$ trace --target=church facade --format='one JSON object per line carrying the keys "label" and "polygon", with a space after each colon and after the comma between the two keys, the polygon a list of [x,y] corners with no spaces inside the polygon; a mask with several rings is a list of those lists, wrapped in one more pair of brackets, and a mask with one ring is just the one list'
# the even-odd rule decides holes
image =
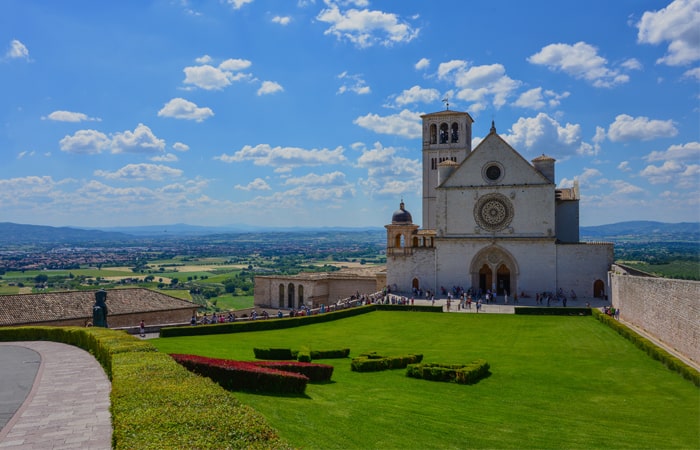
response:
{"label": "church facade", "polygon": [[572,188],[557,188],[555,182],[555,159],[542,155],[529,162],[497,134],[493,124],[489,134],[472,150],[472,118],[468,113],[446,110],[423,116],[422,170],[423,174],[422,227],[413,223],[413,218],[402,201],[399,209],[393,214],[391,224],[385,226],[387,233],[387,285],[402,292],[417,290],[436,292],[457,287],[496,291],[498,295],[522,293],[533,296],[538,292],[574,292],[581,297],[602,297],[607,295],[607,274],[613,262],[613,244],[579,242],[579,189],[577,181]]}

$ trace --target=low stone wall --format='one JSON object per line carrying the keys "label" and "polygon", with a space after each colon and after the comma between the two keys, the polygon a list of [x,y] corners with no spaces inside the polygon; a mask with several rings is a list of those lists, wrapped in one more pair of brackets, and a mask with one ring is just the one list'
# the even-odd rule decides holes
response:
{"label": "low stone wall", "polygon": [[620,309],[620,318],[640,328],[666,345],[691,360],[696,364],[700,364],[700,282],[694,281],[632,275],[624,267],[613,266],[610,276],[612,300],[613,307]]}

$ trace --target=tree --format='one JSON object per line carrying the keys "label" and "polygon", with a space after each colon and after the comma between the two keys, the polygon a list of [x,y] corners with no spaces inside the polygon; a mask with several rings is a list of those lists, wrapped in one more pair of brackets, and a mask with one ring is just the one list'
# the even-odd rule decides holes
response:
{"label": "tree", "polygon": [[42,283],[44,283],[48,281],[48,276],[45,274],[40,274],[36,276],[35,275],[34,281],[39,284]]}

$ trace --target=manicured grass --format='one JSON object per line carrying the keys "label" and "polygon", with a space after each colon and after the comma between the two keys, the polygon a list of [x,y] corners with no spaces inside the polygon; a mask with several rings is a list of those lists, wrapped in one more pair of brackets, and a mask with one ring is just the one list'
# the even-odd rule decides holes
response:
{"label": "manicured grass", "polygon": [[700,389],[640,351],[605,325],[590,317],[549,317],[502,315],[429,314],[402,312],[375,312],[337,321],[276,331],[153,340],[153,344],[163,351],[245,360],[253,360],[253,347],[307,347],[321,349],[350,347],[351,357],[370,350],[388,354],[423,353],[425,362],[466,363],[482,357],[490,363],[492,375],[471,386],[426,381],[406,377],[404,370],[368,373],[350,372],[350,359],[315,361],[335,365],[332,384],[308,384],[305,397],[282,397],[236,393],[239,399],[262,413],[294,447],[310,448],[700,448]]}

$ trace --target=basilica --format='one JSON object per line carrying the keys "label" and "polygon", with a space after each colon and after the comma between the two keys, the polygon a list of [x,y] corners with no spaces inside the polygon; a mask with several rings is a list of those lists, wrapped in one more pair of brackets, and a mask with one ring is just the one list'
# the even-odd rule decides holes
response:
{"label": "basilica", "polygon": [[469,113],[447,110],[423,115],[422,164],[422,227],[416,224],[403,201],[386,227],[387,237],[386,284],[398,292],[427,291],[439,293],[455,288],[496,291],[497,295],[534,295],[540,292],[561,292],[582,297],[604,297],[607,293],[607,274],[613,262],[613,244],[579,242],[579,187],[577,182],[570,188],[557,188],[555,180],[555,160],[543,154],[529,162],[497,134],[493,123],[489,134],[472,150],[472,120]]}

